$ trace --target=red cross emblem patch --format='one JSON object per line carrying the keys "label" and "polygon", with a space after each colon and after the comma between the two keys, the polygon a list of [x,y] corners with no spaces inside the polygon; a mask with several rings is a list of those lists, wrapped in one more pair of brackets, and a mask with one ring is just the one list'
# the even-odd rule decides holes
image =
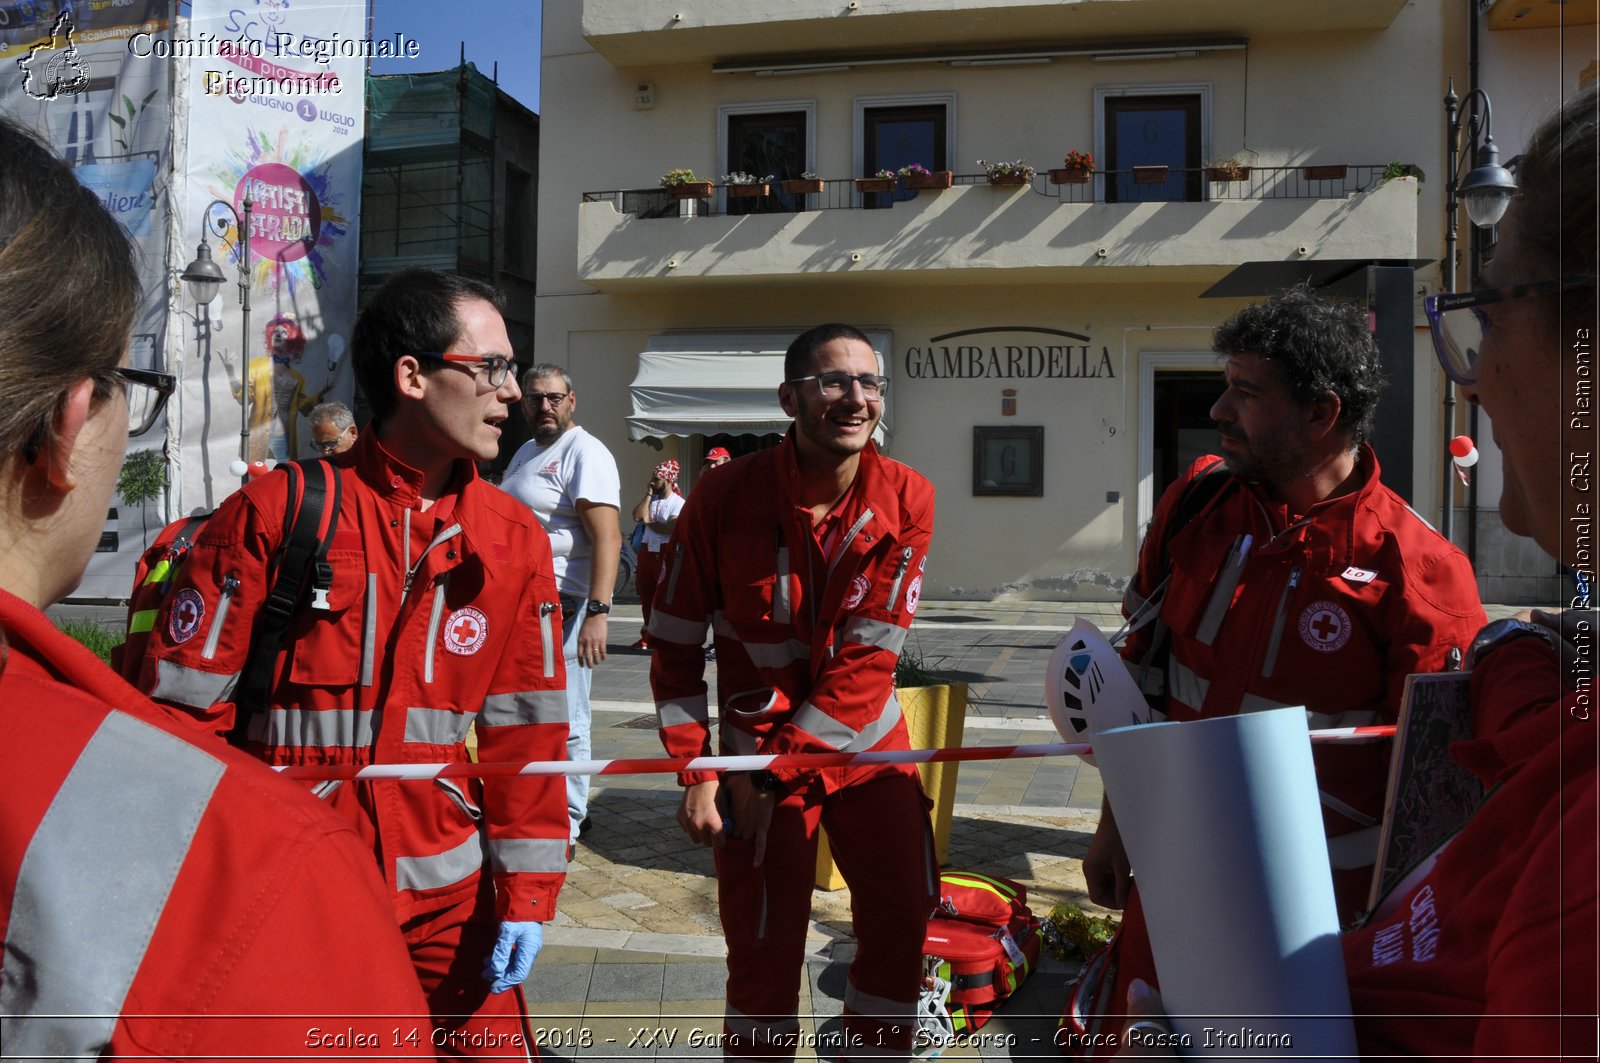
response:
{"label": "red cross emblem patch", "polygon": [[1307,646],[1320,652],[1329,653],[1339,650],[1349,641],[1351,630],[1351,621],[1347,612],[1335,602],[1320,600],[1306,607],[1300,615],[1298,627],[1302,639]]}
{"label": "red cross emblem patch", "polygon": [[184,588],[175,596],[169,616],[169,634],[174,644],[183,644],[196,635],[205,614],[205,604],[200,594],[194,588]]}
{"label": "red cross emblem patch", "polygon": [[857,574],[852,581],[851,588],[843,604],[845,610],[855,610],[865,598],[871,587],[870,580],[863,574]]}
{"label": "red cross emblem patch", "polygon": [[473,655],[481,649],[487,637],[488,624],[485,616],[478,608],[464,607],[451,613],[444,624],[444,645],[449,652],[459,655]]}

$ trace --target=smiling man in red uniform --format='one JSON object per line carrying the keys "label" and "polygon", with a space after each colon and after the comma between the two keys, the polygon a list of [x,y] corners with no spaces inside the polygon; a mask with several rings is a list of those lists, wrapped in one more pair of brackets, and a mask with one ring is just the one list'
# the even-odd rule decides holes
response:
{"label": "smiling man in red uniform", "polygon": [[[326,559],[333,572],[325,609],[302,605],[293,616],[264,712],[249,714],[242,727],[242,746],[273,765],[466,761],[465,735],[475,722],[481,759],[492,761],[562,760],[568,730],[559,619],[549,539],[524,506],[479,479],[474,462],[495,458],[508,408],[520,398],[498,292],[477,282],[427,270],[406,270],[389,279],[361,314],[351,340],[355,369],[373,408],[373,422],[354,447],[327,460],[340,473],[339,522]],[[317,787],[329,806],[349,819],[376,854],[436,1023],[435,1042],[448,1053],[504,1055],[528,1044],[519,985],[533,961],[565,875],[568,833],[562,779],[548,777],[474,781],[333,783]],[[239,723],[234,693],[284,534],[287,476],[266,475],[228,499],[201,531],[151,636],[140,684],[152,695],[219,736]]]}
{"label": "smiling man in red uniform", "polygon": [[[681,512],[651,624],[652,682],[664,745],[671,756],[708,754],[712,748],[702,646],[707,626],[714,626],[718,655],[719,746],[725,754],[790,753],[908,749],[908,732],[893,691],[893,670],[920,597],[933,516],[933,487],[912,469],[881,456],[871,442],[888,386],[869,340],[850,325],[827,324],[801,334],[787,350],[778,400],[794,421],[781,446],[747,456],[701,482]],[[720,912],[729,949],[724,1048],[731,1057],[790,1058],[798,1042],[798,996],[820,821],[852,894],[858,950],[849,972],[840,1059],[903,1057],[911,1050],[927,920],[936,898],[936,875],[926,803],[914,767],[904,765],[726,774],[688,773],[678,820],[693,841],[716,848]]]}

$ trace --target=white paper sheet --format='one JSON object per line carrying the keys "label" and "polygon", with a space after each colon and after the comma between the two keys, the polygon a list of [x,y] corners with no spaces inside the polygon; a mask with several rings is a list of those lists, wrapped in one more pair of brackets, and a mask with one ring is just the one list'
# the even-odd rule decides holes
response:
{"label": "white paper sheet", "polygon": [[1308,1056],[1356,1059],[1356,1042],[1304,708],[1289,708],[1199,721],[1158,723],[1110,730],[1093,738],[1102,778],[1139,886],[1164,1002],[1177,1032],[1190,1038],[1183,1054],[1277,1058]]}

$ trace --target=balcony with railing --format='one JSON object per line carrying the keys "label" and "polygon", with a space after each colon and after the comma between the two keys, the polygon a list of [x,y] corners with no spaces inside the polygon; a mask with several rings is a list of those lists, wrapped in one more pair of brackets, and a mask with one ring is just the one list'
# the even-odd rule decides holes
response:
{"label": "balcony with railing", "polygon": [[1070,276],[1076,280],[1128,280],[1129,268],[1150,279],[1207,279],[1247,261],[1311,258],[1412,259],[1417,252],[1417,178],[1400,175],[1393,165],[1254,167],[1225,181],[1202,169],[1100,171],[1077,184],[1065,174],[1039,174],[1019,186],[993,186],[985,174],[953,175],[949,188],[922,190],[863,185],[863,179],[825,180],[802,186],[772,180],[757,188],[712,186],[708,195],[679,198],[661,188],[585,192],[579,213],[578,276],[599,289],[624,290],[700,281],[725,284],[806,274],[808,280],[959,280],[964,283],[1010,283]]}
{"label": "balcony with railing", "polygon": [[[967,48],[1014,46],[1016,42],[1120,41],[1143,37],[1171,39],[1207,35],[1249,35],[1382,30],[1391,25],[1407,0],[1340,0],[1336,3],[1264,3],[1256,0],[1012,0],[1000,6],[989,0],[678,0],[667,6],[632,0],[583,0],[582,32],[589,45],[618,67],[660,63],[713,62],[739,56],[823,54],[844,58],[946,51],[954,44]],[[841,41],[848,41],[850,55],[839,52]]]}

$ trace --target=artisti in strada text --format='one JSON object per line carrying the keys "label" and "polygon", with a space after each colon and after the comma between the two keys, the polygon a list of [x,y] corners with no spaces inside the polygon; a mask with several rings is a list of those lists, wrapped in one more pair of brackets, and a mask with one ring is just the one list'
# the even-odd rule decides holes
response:
{"label": "artisti in strada text", "polygon": [[[1011,326],[963,330],[932,337],[924,345],[907,346],[905,353],[905,376],[914,379],[1115,379],[1115,365],[1107,348],[1094,349],[1089,336],[1053,329]],[[1022,335],[1048,337],[1042,341],[1016,342]]]}

